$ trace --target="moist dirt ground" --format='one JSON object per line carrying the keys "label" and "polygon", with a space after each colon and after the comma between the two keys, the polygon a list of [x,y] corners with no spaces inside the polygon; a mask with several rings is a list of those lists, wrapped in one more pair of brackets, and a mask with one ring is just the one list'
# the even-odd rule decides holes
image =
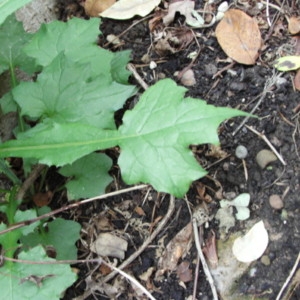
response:
{"label": "moist dirt ground", "polygon": [[[188,204],[192,209],[204,202],[210,216],[209,227],[204,228],[204,240],[212,229],[218,241],[227,241],[235,233],[245,233],[250,224],[262,219],[269,235],[269,244],[262,257],[254,261],[238,276],[230,274],[235,284],[231,295],[219,293],[221,299],[275,299],[295,264],[300,249],[299,186],[300,162],[300,123],[299,92],[293,88],[294,72],[280,73],[273,68],[272,62],[290,49],[293,37],[289,35],[285,15],[270,7],[270,19],[273,25],[260,28],[264,42],[260,55],[255,64],[248,66],[237,63],[218,75],[214,75],[228,64],[226,55],[220,47],[214,34],[216,25],[203,29],[194,29],[195,39],[186,47],[175,53],[158,53],[154,49],[152,36],[148,24],[151,17],[142,20],[138,17],[129,21],[102,19],[100,28],[101,32],[99,45],[113,51],[131,50],[131,64],[146,84],[151,85],[161,78],[171,78],[181,84],[175,72],[180,72],[187,67],[193,70],[196,84],[187,87],[187,96],[204,99],[207,103],[224,107],[228,106],[249,112],[256,106],[255,114],[258,118],[251,118],[239,128],[245,118],[235,118],[225,122],[219,128],[221,147],[217,150],[208,145],[192,147],[196,157],[207,170],[209,175],[193,184],[185,199],[176,199],[172,217],[158,235],[142,253],[123,270],[140,281],[156,299],[187,299],[192,296],[196,285],[196,300],[213,299],[210,287],[201,265],[197,271],[197,251],[193,243],[185,257],[179,259],[178,265],[183,261],[188,261],[192,276],[185,283],[176,271],[166,272],[160,279],[155,278],[159,257],[158,250],[166,246],[191,219]],[[87,244],[96,235],[94,231],[101,218],[107,222],[109,228],[127,235],[128,243],[125,260],[136,251],[165,215],[169,204],[169,196],[160,194],[150,188],[145,188],[80,207],[70,213],[64,213],[65,218],[74,219],[82,224],[86,231],[78,245],[80,259],[94,257]],[[82,294],[89,299],[145,299],[123,278],[119,275],[97,289],[94,285],[107,275],[105,268],[95,268],[95,265],[77,264],[78,281],[66,291],[64,299],[83,299]],[[221,198],[233,198],[242,193],[249,193],[251,197],[250,206],[250,219],[238,222],[227,232],[221,230],[219,220],[214,219]],[[73,16],[87,18],[79,2],[70,0],[58,2],[59,18],[64,21]],[[258,1],[230,1],[231,8],[240,8],[252,17],[266,21],[266,10],[255,12],[253,8]],[[268,158],[265,166],[259,166],[256,156],[262,149],[271,150],[262,136],[266,137],[284,160]],[[300,299],[299,278],[292,277],[288,284],[283,299]],[[269,1],[276,6],[283,4],[282,9],[288,14],[299,15],[300,2],[290,1]],[[117,165],[111,171],[115,179],[109,191],[125,188]],[[249,153],[243,161],[234,155],[238,145],[244,145]],[[138,97],[129,100],[124,109],[116,114],[116,121],[120,122],[124,111],[133,106]],[[61,180],[53,170],[49,183],[54,188]],[[171,26],[178,27],[184,25],[184,18],[178,14]],[[111,34],[118,36],[121,42],[108,44],[106,37]],[[198,52],[198,58],[190,65],[189,53]],[[156,67],[152,68],[143,58],[147,54]],[[66,201],[61,197],[53,205],[58,207]],[[148,271],[150,275],[144,281],[138,277]],[[133,75],[129,80],[143,90]],[[196,1],[196,8],[203,8],[204,1]],[[115,295],[111,290],[113,286],[119,289]],[[112,152],[110,157],[117,158],[117,153]],[[116,266],[123,261],[115,259]],[[270,202],[272,198],[278,199],[276,203]],[[253,132],[252,128],[261,134]],[[130,222],[130,218],[137,222]],[[196,272],[198,277],[195,283]]]}

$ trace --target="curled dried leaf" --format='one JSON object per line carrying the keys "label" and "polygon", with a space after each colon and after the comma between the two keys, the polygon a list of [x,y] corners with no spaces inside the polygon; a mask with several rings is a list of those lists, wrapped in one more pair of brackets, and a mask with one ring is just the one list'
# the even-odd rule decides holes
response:
{"label": "curled dried leaf", "polygon": [[117,1],[115,0],[86,0],[84,3],[84,8],[87,15],[93,17],[98,17],[100,13],[101,13],[107,9],[111,6]]}
{"label": "curled dried leaf", "polygon": [[258,56],[258,52],[261,47],[261,36],[260,31],[257,24],[255,20],[240,10],[234,9],[229,9],[225,14],[223,19],[221,20],[216,29],[216,36],[219,43],[223,50],[229,57],[242,64],[251,65],[255,64],[255,62]]}
{"label": "curled dried leaf", "polygon": [[300,18],[298,17],[292,16],[294,17],[291,17],[288,21],[288,29],[290,33],[294,35],[295,34],[296,34],[300,33]]}

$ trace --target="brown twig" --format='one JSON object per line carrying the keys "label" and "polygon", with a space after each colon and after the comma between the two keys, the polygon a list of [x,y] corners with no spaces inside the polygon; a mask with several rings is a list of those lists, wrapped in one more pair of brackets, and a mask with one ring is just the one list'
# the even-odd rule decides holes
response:
{"label": "brown twig", "polygon": [[33,219],[20,222],[16,223],[12,225],[8,228],[4,230],[0,231],[0,235],[17,229],[31,224],[46,218],[48,218],[56,214],[72,208],[78,207],[83,204],[90,203],[90,202],[103,199],[117,195],[135,190],[142,189],[148,187],[148,185],[137,185],[139,186],[134,186],[129,188],[113,192],[102,195],[76,202],[61,208],[57,209]]}
{"label": "brown twig", "polygon": [[286,165],[286,163],[283,159],[281,155],[280,155],[271,143],[264,134],[261,133],[256,130],[253,127],[246,125],[245,126],[254,133],[256,134],[263,139],[274,153],[284,166]]}
{"label": "brown twig", "polygon": [[145,90],[147,90],[149,86],[148,86],[138,73],[136,70],[135,66],[133,64],[129,63],[128,65],[127,63],[127,69],[132,72],[132,73],[134,77],[137,81],[142,87]]}
{"label": "brown twig", "polygon": [[[123,262],[120,266],[118,266],[119,269],[123,269],[127,266],[139,256],[148,246],[154,239],[167,223],[171,217],[175,208],[175,197],[171,195],[170,197],[170,201],[167,213],[157,227],[153,232],[144,242],[140,248]],[[103,283],[107,282],[116,276],[117,272],[113,272],[108,275],[102,280]]]}
{"label": "brown twig", "polygon": [[195,243],[203,268],[205,274],[210,285],[214,300],[218,300],[217,290],[216,289],[212,276],[210,272],[203,253],[202,250],[199,239],[198,228],[197,220],[194,217],[192,220],[194,235],[195,239]]}
{"label": "brown twig", "polygon": [[[119,267],[118,265],[118,270],[122,270],[126,267],[138,257],[148,246],[154,239],[167,223],[171,217],[175,208],[175,198],[174,196],[170,196],[170,201],[167,213],[157,227],[153,232],[144,242],[140,248],[124,261],[123,262]],[[105,283],[109,281],[114,278],[117,274],[118,273],[117,271],[113,271],[100,281],[102,282],[100,283]],[[78,300],[85,299],[92,294],[92,289],[91,289],[84,291],[84,294],[77,298],[75,299]]]}
{"label": "brown twig", "polygon": [[291,279],[296,271],[297,268],[300,261],[300,253],[299,251],[298,256],[290,273],[282,287],[276,298],[276,300],[280,300],[283,293]]}
{"label": "brown twig", "polygon": [[118,39],[127,32],[135,26],[140,23],[152,17],[154,15],[152,14],[150,15],[149,15],[135,22],[131,25],[128,28],[118,35],[113,39],[105,44],[104,45],[103,47],[107,47],[108,46],[116,40]]}
{"label": "brown twig", "polygon": [[22,200],[26,192],[38,177],[42,171],[47,167],[45,166],[47,165],[39,164],[35,166],[32,171],[26,179],[20,188],[16,196],[17,201],[18,200]]}

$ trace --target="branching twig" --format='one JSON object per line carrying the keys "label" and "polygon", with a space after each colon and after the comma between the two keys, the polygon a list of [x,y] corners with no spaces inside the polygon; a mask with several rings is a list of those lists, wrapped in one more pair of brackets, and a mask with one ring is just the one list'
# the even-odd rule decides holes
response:
{"label": "branching twig", "polygon": [[245,126],[254,133],[256,134],[263,139],[274,153],[285,167],[286,163],[283,159],[282,157],[277,151],[271,143],[264,134],[261,133],[256,130],[253,127],[246,125]]}
{"label": "branching twig", "polygon": [[276,300],[280,300],[282,295],[282,294],[290,281],[294,274],[297,268],[300,261],[300,251],[298,255],[298,256],[292,269],[288,277],[282,287],[276,298]]}
{"label": "branching twig", "polygon": [[[169,220],[171,217],[175,208],[175,198],[174,196],[170,196],[170,201],[167,213],[157,227],[153,232],[144,242],[140,248],[128,258],[119,266],[118,267],[119,269],[123,269],[127,266],[139,256],[148,246],[154,239],[163,228]],[[114,277],[116,276],[116,272],[112,272],[105,277],[102,282],[106,282],[110,280]]]}
{"label": "branching twig", "polygon": [[135,190],[142,189],[148,187],[148,185],[137,185],[139,186],[134,186],[129,188],[113,192],[98,196],[91,198],[86,199],[82,201],[76,202],[61,208],[52,211],[48,213],[32,219],[13,224],[8,228],[4,230],[0,231],[0,235],[17,229],[31,224],[43,219],[48,218],[56,214],[72,208],[79,207],[80,205],[88,203],[94,201],[103,199],[117,195]]}
{"label": "branching twig", "polygon": [[194,235],[195,239],[195,244],[201,261],[203,268],[205,274],[210,285],[214,300],[218,300],[218,297],[216,287],[215,287],[213,279],[211,275],[207,264],[204,256],[202,250],[199,240],[198,228],[197,221],[194,217],[192,220],[193,226]]}
{"label": "branching twig", "polygon": [[[253,108],[250,112],[250,115],[253,115],[264,99],[266,97],[267,93],[271,91],[272,86],[276,83],[276,79],[282,76],[282,74],[274,74],[271,78],[267,80],[264,86],[263,91],[261,94],[261,96],[254,107]],[[244,118],[244,119],[241,123],[234,131],[232,134],[234,136],[245,124],[249,119],[252,116],[248,116]]]}
{"label": "branching twig", "polygon": [[141,77],[136,70],[136,69],[133,64],[129,63],[128,65],[127,63],[127,69],[132,72],[134,77],[142,87],[145,90],[147,90],[149,86],[147,85]]}
{"label": "branching twig", "polygon": [[[154,239],[163,228],[169,220],[171,217],[175,208],[175,198],[174,196],[170,196],[170,201],[167,213],[154,231],[144,242],[140,248],[123,262],[119,267],[118,265],[118,270],[122,270],[123,269],[136,259],[148,246]],[[102,281],[101,279],[101,283],[105,283],[109,281],[114,278],[117,274],[118,273],[116,270],[108,274]],[[91,289],[87,290],[86,290],[84,294],[75,300],[77,300],[86,299],[90,294],[91,296],[92,290]]]}

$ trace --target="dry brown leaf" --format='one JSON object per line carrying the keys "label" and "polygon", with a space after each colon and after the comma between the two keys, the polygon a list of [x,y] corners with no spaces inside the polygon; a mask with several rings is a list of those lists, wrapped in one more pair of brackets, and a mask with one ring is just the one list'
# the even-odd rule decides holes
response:
{"label": "dry brown leaf", "polygon": [[300,70],[299,68],[294,78],[294,85],[296,90],[300,91]]}
{"label": "dry brown leaf", "polygon": [[176,14],[178,11],[181,15],[185,16],[185,21],[188,25],[193,27],[198,28],[206,27],[205,22],[202,16],[194,9],[195,5],[195,1],[191,0],[175,0],[170,2],[167,15],[163,18],[163,22],[167,27],[172,21],[173,23]]}
{"label": "dry brown leaf", "polygon": [[192,32],[189,28],[183,27],[179,27],[181,28],[177,28],[167,29],[162,32],[158,32],[155,37],[155,41],[154,48],[157,53],[161,56],[163,56],[167,55],[171,53],[172,54],[187,48],[189,44],[193,41],[194,37]]}
{"label": "dry brown leaf", "polygon": [[229,9],[225,14],[223,19],[221,20],[216,29],[216,36],[219,43],[223,50],[229,57],[242,64],[251,65],[255,64],[255,62],[258,56],[258,51],[261,47],[261,36],[260,31],[257,24],[254,19],[253,19],[242,11],[235,9]]}
{"label": "dry brown leaf", "polygon": [[36,193],[33,197],[33,201],[36,205],[37,207],[41,207],[46,206],[51,202],[53,195],[54,194],[50,191],[45,192],[47,193],[41,193],[43,192]]}
{"label": "dry brown leaf", "polygon": [[186,255],[190,248],[193,235],[192,236],[193,231],[191,221],[179,232],[177,234],[168,244],[163,254],[160,258],[158,264],[158,271],[156,275],[157,277],[163,274],[167,271],[171,271],[175,270],[177,266],[178,260]]}
{"label": "dry brown leaf", "polygon": [[145,216],[146,215],[144,211],[141,207],[137,206],[134,210],[139,216]]}
{"label": "dry brown leaf", "polygon": [[188,282],[192,281],[193,277],[192,276],[192,271],[189,267],[189,262],[187,261],[182,261],[178,266],[176,272],[178,277],[180,281],[184,282]]}
{"label": "dry brown leaf", "polygon": [[93,243],[91,244],[90,249],[92,252],[96,253],[100,256],[105,256],[116,257],[122,259],[124,259],[125,255],[125,251],[127,250],[128,243],[127,241],[112,234],[108,233],[101,233]]}
{"label": "dry brown leaf", "polygon": [[300,18],[298,17],[292,16],[288,21],[288,29],[289,31],[292,35],[297,34],[300,32]]}
{"label": "dry brown leaf", "polygon": [[216,243],[216,238],[215,234],[213,230],[211,230],[211,231],[206,241],[205,240],[205,245],[202,250],[208,262],[211,267],[212,268],[216,268],[218,265],[218,259]]}
{"label": "dry brown leaf", "polygon": [[98,17],[100,13],[101,13],[107,9],[111,6],[117,1],[115,0],[87,0],[84,2],[84,6],[85,12],[88,16],[94,17]]}

